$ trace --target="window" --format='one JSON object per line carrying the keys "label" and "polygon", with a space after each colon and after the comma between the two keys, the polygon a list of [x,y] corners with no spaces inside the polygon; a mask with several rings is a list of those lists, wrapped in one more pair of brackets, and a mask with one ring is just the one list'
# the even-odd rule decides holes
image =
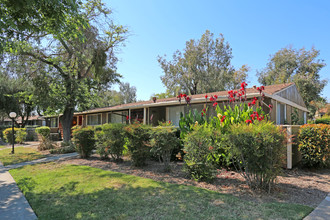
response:
{"label": "window", "polygon": [[304,124],[307,124],[307,114],[308,113],[304,112]]}
{"label": "window", "polygon": [[128,112],[126,111],[119,111],[121,112],[116,112],[108,113],[108,123],[126,123],[126,117],[128,114]]}
{"label": "window", "polygon": [[284,104],[280,104],[282,103],[277,102],[276,117],[276,124],[278,125],[282,124],[282,126],[285,122],[286,118],[286,105]]}
{"label": "window", "polygon": [[87,118],[87,125],[100,125],[101,123],[101,114],[94,114],[92,115],[88,115]]}
{"label": "window", "polygon": [[181,111],[183,114],[184,110],[184,106],[178,106],[174,107],[169,107],[169,120],[174,124],[172,125],[179,126],[180,117],[181,115]]}
{"label": "window", "polygon": [[58,122],[57,118],[51,118],[50,121],[50,127],[58,127]]}

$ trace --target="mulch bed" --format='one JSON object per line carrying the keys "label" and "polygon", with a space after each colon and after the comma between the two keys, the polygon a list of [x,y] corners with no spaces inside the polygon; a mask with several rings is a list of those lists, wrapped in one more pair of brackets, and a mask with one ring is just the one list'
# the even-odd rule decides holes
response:
{"label": "mulch bed", "polygon": [[259,202],[273,202],[271,201],[294,203],[306,205],[312,207],[316,207],[330,192],[330,169],[310,170],[298,169],[296,168],[292,170],[283,170],[283,175],[278,177],[278,183],[275,189],[270,193],[250,190],[245,181],[240,174],[234,171],[218,170],[218,175],[214,182],[211,183],[199,182],[189,179],[182,170],[183,162],[173,162],[171,165],[172,171],[169,173],[164,173],[161,164],[155,161],[148,161],[148,165],[142,168],[132,167],[128,158],[124,158],[124,162],[116,163],[109,160],[102,160],[96,155],[92,155],[92,157],[88,159],[81,159],[77,158],[73,159],[67,159],[59,161],[59,163],[80,165],[84,165],[123,173],[152,179],[158,181],[195,186],[227,194],[231,194],[242,199]]}

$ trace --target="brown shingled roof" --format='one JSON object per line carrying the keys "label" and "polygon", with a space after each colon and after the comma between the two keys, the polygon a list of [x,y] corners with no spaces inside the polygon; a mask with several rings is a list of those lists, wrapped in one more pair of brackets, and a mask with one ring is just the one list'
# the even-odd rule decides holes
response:
{"label": "brown shingled roof", "polygon": [[[93,109],[82,112],[85,113],[89,113],[101,111],[109,111],[124,108],[128,108],[134,106],[149,104],[151,104],[154,102],[151,100],[147,100],[149,101],[144,101],[124,104],[107,107]],[[269,95],[273,95],[273,94],[282,90],[294,84],[295,83],[286,83],[284,84],[280,84],[265,86],[265,88],[264,92]],[[204,98],[206,94],[208,96],[212,95],[216,95],[219,97],[227,97],[229,89],[228,91],[223,91],[213,92],[201,94],[192,95],[190,96],[192,100],[200,98]],[[173,97],[169,98],[159,99],[155,102],[157,103],[162,102],[167,102],[174,101],[178,100],[177,97]],[[258,93],[257,89],[251,88],[247,88],[246,91],[247,94]],[[75,113],[78,114],[80,113]]]}

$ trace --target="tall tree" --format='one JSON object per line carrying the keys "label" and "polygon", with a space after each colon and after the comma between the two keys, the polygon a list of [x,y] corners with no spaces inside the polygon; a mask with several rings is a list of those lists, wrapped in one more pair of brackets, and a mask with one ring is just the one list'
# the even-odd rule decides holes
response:
{"label": "tall tree", "polygon": [[120,93],[122,97],[122,102],[123,104],[136,102],[136,87],[134,86],[131,87],[129,83],[121,83],[120,86]]}
{"label": "tall tree", "polygon": [[261,84],[266,85],[294,82],[296,85],[310,112],[309,116],[313,118],[316,108],[312,101],[317,102],[323,102],[325,98],[321,97],[321,93],[327,82],[327,80],[321,79],[319,73],[322,68],[326,65],[323,60],[319,58],[320,52],[313,47],[309,51],[304,48],[298,50],[291,47],[287,47],[280,50],[273,55],[270,56],[270,59],[266,66],[263,70],[257,72],[258,80]]}
{"label": "tall tree", "polygon": [[237,88],[240,82],[245,81],[247,74],[248,68],[245,64],[237,71],[231,64],[232,54],[232,50],[228,42],[227,43],[221,34],[218,38],[214,39],[213,35],[208,29],[199,40],[194,40],[192,39],[186,42],[186,47],[183,52],[178,50],[173,55],[172,60],[168,61],[165,57],[158,57],[158,61],[165,74],[165,75],[160,78],[167,89],[174,93],[173,88],[180,87],[181,92],[184,92],[190,94],[204,93]]}
{"label": "tall tree", "polygon": [[47,106],[48,110],[58,111],[63,114],[61,118],[61,122],[63,127],[63,141],[69,141],[71,134],[71,125],[75,109],[89,100],[91,95],[97,90],[103,87],[107,87],[116,80],[119,76],[116,72],[116,64],[117,62],[116,51],[125,39],[127,30],[119,25],[115,25],[109,16],[111,13],[100,0],[89,0],[84,4],[77,6],[78,10],[77,16],[68,13],[64,15],[64,23],[59,27],[47,26],[37,35],[30,34],[21,41],[15,41],[11,44],[6,46],[5,50],[18,56],[26,56],[32,58],[37,62],[41,62],[48,65],[48,72],[36,73],[31,79],[43,82],[49,82],[43,84],[45,91],[41,95],[49,100],[52,105]]}

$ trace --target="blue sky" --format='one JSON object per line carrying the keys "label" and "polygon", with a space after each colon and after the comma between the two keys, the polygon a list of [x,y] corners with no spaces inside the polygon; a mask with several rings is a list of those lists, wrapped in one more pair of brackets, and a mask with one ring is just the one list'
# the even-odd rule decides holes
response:
{"label": "blue sky", "polygon": [[[309,1],[305,0],[279,1],[250,1],[236,0],[226,1],[206,0],[202,1],[190,0],[105,0],[106,5],[114,11],[112,16],[116,23],[126,26],[130,32],[126,45],[121,50],[119,54],[118,72],[123,75],[122,82],[128,82],[137,88],[137,100],[148,100],[153,93],[165,92],[166,89],[159,78],[163,73],[157,61],[157,56],[166,54],[169,59],[177,49],[182,51],[185,46],[185,42],[191,39],[199,39],[204,32],[208,29],[216,36],[222,33],[231,46],[233,55],[232,63],[234,67],[238,68],[244,64],[249,66],[250,70],[248,78],[249,86],[258,85],[256,71],[265,67],[270,55],[285,47],[290,45],[294,48],[300,48],[304,47],[309,50],[313,46],[320,51],[320,56],[327,64],[320,73],[322,79],[330,79],[330,1]],[[330,82],[322,92],[330,103]]]}

